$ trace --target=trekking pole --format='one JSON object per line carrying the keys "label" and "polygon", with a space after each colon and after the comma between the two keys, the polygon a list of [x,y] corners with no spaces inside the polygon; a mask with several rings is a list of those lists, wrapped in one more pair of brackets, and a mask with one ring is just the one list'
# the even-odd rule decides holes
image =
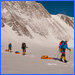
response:
{"label": "trekking pole", "polygon": [[56,52],[55,56],[57,59],[60,53],[58,50],[57,53]]}
{"label": "trekking pole", "polygon": [[60,51],[57,56],[58,59],[60,53]]}
{"label": "trekking pole", "polygon": [[29,53],[30,55],[31,53],[30,49],[29,51],[28,49]]}
{"label": "trekking pole", "polygon": [[29,53],[31,54],[31,50]]}
{"label": "trekking pole", "polygon": [[71,52],[69,52],[69,60],[70,62],[70,58]]}
{"label": "trekking pole", "polygon": [[26,48],[28,48],[27,45]]}
{"label": "trekking pole", "polygon": [[57,51],[54,56],[55,58],[56,56],[58,52],[59,51]]}

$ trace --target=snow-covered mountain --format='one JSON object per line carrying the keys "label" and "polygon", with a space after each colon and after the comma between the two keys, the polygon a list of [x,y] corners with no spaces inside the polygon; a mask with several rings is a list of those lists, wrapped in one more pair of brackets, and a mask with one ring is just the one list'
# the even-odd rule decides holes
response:
{"label": "snow-covered mountain", "polygon": [[[53,15],[49,14],[47,10],[39,3],[37,3],[33,1],[2,1],[1,4],[1,26],[4,27],[5,25],[5,24],[10,26],[15,31],[20,35],[24,35],[23,34],[27,36],[28,37],[32,38],[36,38],[36,36],[34,34],[38,35],[42,37],[48,38],[46,37],[49,36],[49,35],[55,37],[56,39],[60,39],[60,40],[64,39],[65,40],[69,40],[74,39],[74,19],[68,16],[60,14],[56,15]],[[35,33],[33,34],[31,33]]]}
{"label": "snow-covered mountain", "polygon": [[[73,74],[74,72],[74,18],[67,16],[62,14],[52,15],[39,3],[37,3],[33,1],[1,1],[1,73],[4,74]],[[48,60],[42,60],[40,59],[42,55],[48,55],[49,57],[60,58],[60,54],[61,55],[58,50],[59,49],[58,47],[60,40],[68,40],[68,45],[70,49],[71,47],[71,55],[70,53],[67,49],[66,52],[66,57],[69,62],[68,63],[64,63],[60,62],[57,60],[52,60],[54,59]],[[26,50],[26,54],[24,57],[22,54],[22,50],[21,48],[22,42],[25,42],[28,48]],[[8,49],[8,44],[11,43],[12,43],[12,53],[5,52],[6,49]],[[17,54],[16,56],[15,51],[19,51],[20,53],[18,56]]]}

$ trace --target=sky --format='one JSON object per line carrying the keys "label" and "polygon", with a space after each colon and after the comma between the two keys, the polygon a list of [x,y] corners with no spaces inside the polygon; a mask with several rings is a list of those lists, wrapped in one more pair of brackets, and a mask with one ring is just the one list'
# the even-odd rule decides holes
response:
{"label": "sky", "polygon": [[72,17],[74,17],[74,2],[72,1],[37,1],[37,2],[42,4],[50,14],[56,15],[57,14],[62,14]]}

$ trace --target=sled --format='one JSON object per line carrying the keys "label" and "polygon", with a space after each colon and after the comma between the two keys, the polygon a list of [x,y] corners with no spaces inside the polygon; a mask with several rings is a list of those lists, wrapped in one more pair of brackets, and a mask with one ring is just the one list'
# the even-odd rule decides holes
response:
{"label": "sled", "polygon": [[20,52],[16,51],[15,52],[16,54],[20,54]]}
{"label": "sled", "polygon": [[5,50],[5,52],[14,52],[10,50],[9,50]]}
{"label": "sled", "polygon": [[43,55],[45,56],[41,56],[41,59],[51,59],[53,58],[46,56],[48,55]]}
{"label": "sled", "polygon": [[9,52],[9,50],[5,50],[5,52]]}

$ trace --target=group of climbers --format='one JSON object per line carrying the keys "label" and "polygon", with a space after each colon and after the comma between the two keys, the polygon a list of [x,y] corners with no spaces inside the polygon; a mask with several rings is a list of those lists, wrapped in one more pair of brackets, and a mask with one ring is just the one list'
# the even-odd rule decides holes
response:
{"label": "group of climbers", "polygon": [[[28,48],[25,43],[24,44],[23,42],[21,47],[23,51],[23,55],[27,54],[26,53],[26,48]],[[12,52],[12,45],[13,44],[9,43],[8,48],[9,52]]]}
{"label": "group of climbers", "polygon": [[[61,52],[60,61],[63,61],[63,57],[64,59],[65,64],[67,62],[65,54],[66,49],[68,49],[70,52],[71,50],[72,49],[68,48],[67,41],[61,41],[59,44],[59,51]],[[26,48],[28,48],[25,43],[24,44],[23,42],[21,47],[23,51],[23,55],[27,54],[26,53]],[[12,48],[12,44],[10,43],[9,42],[8,49],[11,53]]]}

